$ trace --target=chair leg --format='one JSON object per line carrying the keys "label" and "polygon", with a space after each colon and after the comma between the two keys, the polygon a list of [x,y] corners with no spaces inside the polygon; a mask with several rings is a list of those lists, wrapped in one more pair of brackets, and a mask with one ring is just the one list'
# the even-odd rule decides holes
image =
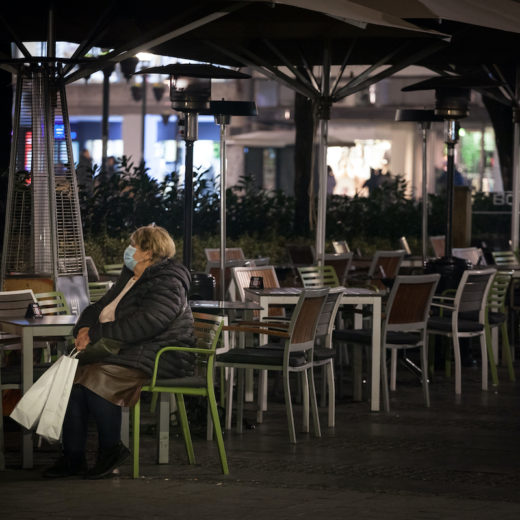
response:
{"label": "chair leg", "polygon": [[316,437],[321,437],[321,431],[319,417],[318,406],[315,388],[314,371],[312,366],[308,369],[309,373],[309,381],[310,403],[312,411],[313,421],[313,427],[314,433]]}
{"label": "chair leg", "polygon": [[502,340],[502,358],[507,364],[510,381],[515,381],[515,375],[512,361],[511,350],[510,346],[508,333],[507,328],[507,322],[504,321],[501,326]]}
{"label": "chair leg", "polygon": [[423,393],[425,401],[426,407],[430,407],[429,384],[427,367],[428,369],[428,337],[429,336],[425,335],[424,343],[421,349],[421,359],[422,381]]}
{"label": "chair leg", "polygon": [[228,375],[226,381],[226,385],[225,406],[226,414],[225,429],[230,430],[232,426],[233,397],[234,377],[235,369],[231,367],[227,367]]}
{"label": "chair leg", "polygon": [[327,381],[327,374],[328,372],[327,365],[323,365],[321,368],[321,385],[320,400],[320,404],[321,408],[326,406],[326,401],[327,399],[326,394],[328,382]]}
{"label": "chair leg", "polygon": [[284,371],[283,376],[283,382],[286,411],[288,424],[290,443],[296,443],[296,437],[295,430],[293,413],[290,388],[289,373]]}
{"label": "chair leg", "polygon": [[[498,378],[496,360],[494,353],[491,330],[491,327],[487,326],[485,328],[485,339],[487,350],[487,354],[490,368],[492,383],[494,386],[498,386]],[[482,365],[484,362],[482,359]]]}
{"label": "chair leg", "polygon": [[1,383],[0,385],[0,471],[5,470],[5,451],[4,430],[3,415],[2,396]]}
{"label": "chair leg", "polygon": [[301,376],[297,379],[300,383],[299,393],[302,397],[302,418],[303,416],[302,425],[302,432],[309,433],[309,418],[310,414],[309,407],[309,383],[307,374],[306,370],[298,374]]}
{"label": "chair leg", "polygon": [[[482,390],[484,391],[488,390],[488,363],[487,346],[486,341],[485,334],[481,334],[480,337],[481,352],[482,378]],[[496,371],[496,366],[492,357],[490,360],[493,364]],[[492,356],[492,351],[490,355]]]}
{"label": "chair leg", "polygon": [[211,415],[220,458],[222,469],[223,474],[229,474],[227,459],[219,416],[213,387],[209,387],[207,390],[208,405]]}
{"label": "chair leg", "polygon": [[334,367],[332,358],[326,366],[325,364],[328,390],[328,427],[335,427],[335,390]]}
{"label": "chair leg", "polygon": [[460,396],[461,392],[461,357],[459,340],[456,333],[452,335],[453,350],[454,348],[455,371],[455,393]]}
{"label": "chair leg", "polygon": [[187,416],[184,398],[183,394],[176,394],[179,415],[183,436],[185,441],[185,445],[188,458],[190,464],[195,464],[195,459],[189,426]]}
{"label": "chair leg", "polygon": [[140,433],[140,401],[139,399],[133,408],[133,473],[133,479],[139,478],[139,455]]}
{"label": "chair leg", "polygon": [[389,413],[390,411],[389,393],[388,378],[387,366],[386,359],[386,348],[387,347],[383,346],[381,354],[381,382],[383,398],[383,404],[385,412]]}
{"label": "chair leg", "polygon": [[395,349],[391,349],[390,382],[390,391],[396,391],[396,381],[397,361],[397,350]]}
{"label": "chair leg", "polygon": [[237,433],[242,433],[243,431],[244,405],[245,395],[245,377],[246,370],[242,369],[237,369],[237,412],[236,425]]}

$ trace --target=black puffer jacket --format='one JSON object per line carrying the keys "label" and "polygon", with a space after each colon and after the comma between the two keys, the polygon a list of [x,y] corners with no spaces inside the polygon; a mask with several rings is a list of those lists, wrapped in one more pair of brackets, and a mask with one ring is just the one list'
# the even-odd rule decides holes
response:
{"label": "black puffer jacket", "polygon": [[[147,268],[135,284],[123,297],[116,307],[115,321],[104,323],[97,321],[101,312],[123,289],[134,273],[125,267],[117,282],[99,301],[87,307],[82,313],[74,330],[74,337],[81,327],[89,327],[89,336],[92,344],[103,337],[115,339],[124,342],[118,355],[112,355],[102,360],[107,363],[127,366],[140,369],[151,375],[153,371],[155,356],[161,347],[173,345],[193,347],[195,343],[193,332],[193,317],[187,299],[191,278],[188,270],[182,265],[170,258]],[[192,375],[194,370],[194,355],[186,352],[173,352],[162,355],[159,374],[162,377],[181,377]]]}

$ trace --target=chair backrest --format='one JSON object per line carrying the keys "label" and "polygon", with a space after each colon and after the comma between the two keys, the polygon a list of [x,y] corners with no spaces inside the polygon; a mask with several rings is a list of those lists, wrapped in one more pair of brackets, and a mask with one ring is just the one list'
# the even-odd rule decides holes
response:
{"label": "chair backrest", "polygon": [[[233,279],[240,301],[245,301],[245,289],[249,287],[251,278],[252,277],[263,277],[263,284],[264,288],[279,288],[280,286],[279,281],[274,266],[256,266],[252,267],[233,267],[231,270]],[[281,307],[269,306],[268,315],[272,317],[278,316],[285,317],[285,310]],[[260,312],[255,310],[254,315],[257,316]]]}
{"label": "chair backrest", "polygon": [[397,276],[406,251],[402,250],[389,251],[377,250],[374,255],[368,271],[368,276],[373,279],[372,283],[379,289],[385,289],[385,285],[378,278],[383,278],[393,279]]}
{"label": "chair backrest", "polygon": [[328,288],[322,288],[320,289],[304,289],[293,312],[288,330],[289,338],[286,344],[289,352],[301,351],[300,352],[312,351],[314,345],[319,318],[326,301],[329,290]]}
{"label": "chair backrest", "polygon": [[221,316],[195,312],[193,313],[194,323],[193,325],[194,329],[194,334],[196,341],[196,348],[203,348],[215,351],[217,346],[224,321]]}
{"label": "chair backrest", "polygon": [[497,271],[493,268],[489,268],[478,270],[468,270],[464,271],[456,293],[454,305],[459,314],[465,314],[473,319],[478,319],[479,323],[484,323],[488,292],[492,284],[495,275]]}
{"label": "chair backrest", "polygon": [[489,290],[487,301],[487,310],[493,312],[505,312],[507,295],[508,295],[508,291],[513,275],[513,271],[498,271]]}
{"label": "chair backrest", "polygon": [[403,251],[404,250],[406,255],[411,255],[412,253],[411,249],[405,236],[403,236],[399,238],[400,247]]}
{"label": "chair backrest", "polygon": [[518,267],[520,263],[514,252],[510,250],[503,251],[494,251],[491,253],[494,261],[497,266],[504,267]]}
{"label": "chair backrest", "polygon": [[256,266],[252,267],[234,267],[231,269],[233,278],[237,288],[240,301],[245,301],[245,288],[249,287],[251,278],[254,276],[263,278],[263,284],[264,288],[279,288],[280,286],[274,266]]}
{"label": "chair backrest", "polygon": [[430,242],[432,246],[434,253],[435,257],[443,257],[445,253],[445,235],[439,235],[437,236],[430,236]]}
{"label": "chair backrest", "polygon": [[47,315],[57,315],[72,314],[68,303],[63,293],[59,291],[54,291],[52,292],[36,293],[35,296],[36,300],[41,308],[42,314]]}
{"label": "chair backrest", "polygon": [[337,287],[340,285],[336,271],[332,265],[317,266],[313,265],[314,266],[298,267],[297,269],[300,277],[305,288],[333,287]]}
{"label": "chair backrest", "polygon": [[334,267],[337,277],[339,281],[340,285],[346,285],[348,276],[351,266],[353,258],[353,253],[351,252],[340,254],[325,254],[324,259],[324,265]]}
{"label": "chair backrest", "polygon": [[397,276],[391,290],[386,307],[385,331],[415,331],[426,330],[427,323],[432,299],[440,279],[440,274],[437,273],[433,274],[405,276]]}
{"label": "chair backrest", "polygon": [[30,288],[25,290],[7,291],[0,292],[0,318],[21,318],[25,317],[28,305],[37,301],[36,300],[33,292]]}
{"label": "chair backrest", "polygon": [[112,287],[113,283],[114,282],[108,281],[104,282],[89,282],[88,287],[89,293],[90,303],[94,303],[103,297],[106,292]]}
{"label": "chair backrest", "polygon": [[105,264],[103,270],[104,270],[104,274],[112,276],[118,276],[120,275],[123,268],[123,264],[119,264]]}
{"label": "chair backrest", "polygon": [[335,253],[339,254],[350,253],[350,249],[346,240],[342,240],[338,241],[333,241],[332,243]]}
{"label": "chair backrest", "polygon": [[307,245],[287,244],[286,247],[291,263],[293,267],[306,266],[314,264],[315,260],[315,251],[313,245]]}
{"label": "chair backrest", "polygon": [[323,347],[331,348],[332,334],[334,328],[335,320],[341,301],[342,296],[345,291],[343,287],[330,288],[327,298],[320,314],[316,330],[316,338]]}
{"label": "chair backrest", "polygon": [[87,271],[88,281],[91,282],[96,282],[100,279],[98,270],[91,256],[86,256],[85,258]]}
{"label": "chair backrest", "polygon": [[[245,261],[245,256],[243,252],[242,248],[226,248],[225,253],[225,257],[226,262],[231,261]],[[219,264],[220,260],[220,248],[205,248],[204,251],[208,262],[214,264]]]}
{"label": "chair backrest", "polygon": [[464,259],[469,261],[473,266],[482,265],[487,265],[483,252],[481,248],[473,247],[469,247],[465,248],[452,248],[452,255],[455,257]]}

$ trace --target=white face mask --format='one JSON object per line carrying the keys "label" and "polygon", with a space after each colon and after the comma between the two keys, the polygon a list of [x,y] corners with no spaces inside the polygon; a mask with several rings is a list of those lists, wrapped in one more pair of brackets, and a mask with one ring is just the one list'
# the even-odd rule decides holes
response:
{"label": "white face mask", "polygon": [[130,245],[125,249],[124,254],[124,264],[133,272],[137,263],[138,262],[134,259],[134,255],[136,251],[136,248]]}

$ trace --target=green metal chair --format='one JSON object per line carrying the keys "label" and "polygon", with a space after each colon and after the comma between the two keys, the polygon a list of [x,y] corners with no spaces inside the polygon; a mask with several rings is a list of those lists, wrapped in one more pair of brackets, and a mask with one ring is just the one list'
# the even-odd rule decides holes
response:
{"label": "green metal chair", "polygon": [[105,275],[114,276],[119,276],[121,273],[123,266],[123,264],[105,264],[103,270]]}
{"label": "green metal chair", "polygon": [[338,287],[340,285],[336,271],[332,265],[326,265],[322,266],[312,265],[314,266],[298,267],[297,269],[303,284],[304,288]]}
{"label": "green metal chair", "polygon": [[43,315],[56,315],[71,314],[69,305],[65,298],[64,294],[60,291],[54,291],[50,292],[38,293],[35,296],[36,300],[40,307]]}
{"label": "green metal chair", "polygon": [[507,313],[506,300],[513,273],[512,271],[498,271],[494,279],[488,295],[487,309],[485,325],[486,336],[486,340],[488,348],[488,355],[490,362],[490,368],[493,384],[498,384],[498,378],[496,364],[498,362],[499,352],[498,346],[494,350],[491,332],[493,328],[500,328],[502,340],[502,352],[503,360],[507,366],[510,380],[515,382],[515,377],[507,327]]}
{"label": "green metal chair", "polygon": [[94,303],[103,297],[106,292],[112,287],[113,283],[114,282],[108,281],[104,282],[89,282],[88,287],[89,293],[90,303]]}
{"label": "green metal chair", "polygon": [[[196,348],[169,346],[162,348],[156,355],[154,371],[150,384],[143,386],[142,392],[152,392],[155,398],[157,394],[164,393],[175,394],[177,403],[179,419],[184,437],[189,463],[195,465],[195,459],[185,404],[183,395],[206,396],[213,424],[223,473],[228,474],[229,472],[214,390],[214,370],[215,354],[223,325],[222,317],[194,312],[194,332],[197,342]],[[159,364],[162,356],[173,351],[190,352],[197,355],[197,366],[204,374],[190,377],[174,379],[162,379],[158,377]],[[133,409],[133,478],[139,478],[140,405],[139,400]]]}

